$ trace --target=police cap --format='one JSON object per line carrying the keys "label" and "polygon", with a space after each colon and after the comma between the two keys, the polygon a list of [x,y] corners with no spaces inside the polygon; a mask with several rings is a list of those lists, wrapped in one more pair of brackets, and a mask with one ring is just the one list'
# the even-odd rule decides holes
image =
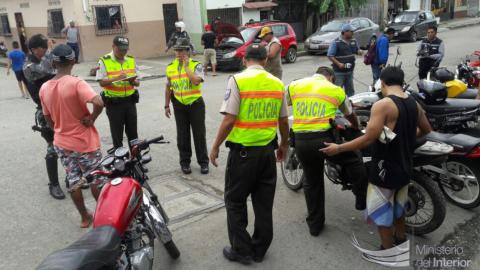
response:
{"label": "police cap", "polygon": [[252,44],[248,46],[245,53],[245,58],[266,59],[267,57],[267,51],[265,47],[263,45],[259,44]]}

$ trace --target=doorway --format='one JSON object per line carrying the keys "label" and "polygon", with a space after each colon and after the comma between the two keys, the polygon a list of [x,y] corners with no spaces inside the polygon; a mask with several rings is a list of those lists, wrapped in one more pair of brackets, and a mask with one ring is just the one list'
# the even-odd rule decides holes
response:
{"label": "doorway", "polygon": [[168,42],[171,36],[176,30],[175,24],[178,20],[177,4],[163,4],[163,8],[164,22],[165,32],[166,42]]}
{"label": "doorway", "polygon": [[16,28],[19,36],[20,41],[19,41],[21,48],[24,53],[28,55],[28,51],[27,40],[26,32],[24,26],[23,18],[22,13],[15,13]]}

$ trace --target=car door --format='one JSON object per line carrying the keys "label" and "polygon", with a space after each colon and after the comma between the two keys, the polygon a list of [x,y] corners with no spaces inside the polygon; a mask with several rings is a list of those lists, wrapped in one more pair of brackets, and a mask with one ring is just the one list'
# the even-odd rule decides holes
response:
{"label": "car door", "polygon": [[423,37],[427,35],[428,22],[425,12],[420,12],[418,16],[417,34],[418,38],[419,38]]}
{"label": "car door", "polygon": [[358,42],[360,44],[365,44],[365,34],[364,29],[361,28],[360,22],[357,18],[356,20],[353,20],[350,24],[354,27],[358,28],[357,29],[355,32],[354,37]]}
{"label": "car door", "polygon": [[282,47],[281,55],[284,57],[286,53],[286,48],[287,50],[289,41],[288,39],[288,32],[287,28],[283,25],[272,25],[274,26],[270,26],[273,32],[275,37],[277,37],[281,43]]}
{"label": "car door", "polygon": [[373,27],[368,20],[364,19],[361,19],[360,22],[361,27],[364,32],[364,43],[360,43],[361,46],[368,46],[371,38],[374,34]]}
{"label": "car door", "polygon": [[[431,26],[437,26],[437,22],[435,16],[430,12],[426,12],[426,14],[429,28]],[[427,31],[428,33],[428,28]]]}

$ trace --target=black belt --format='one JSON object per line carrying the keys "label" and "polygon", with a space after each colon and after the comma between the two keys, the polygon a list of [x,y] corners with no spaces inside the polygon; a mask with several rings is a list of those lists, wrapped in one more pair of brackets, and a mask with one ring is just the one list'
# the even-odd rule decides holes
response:
{"label": "black belt", "polygon": [[297,133],[299,132],[294,133],[294,137],[295,139],[304,140],[314,139],[327,138],[333,138],[333,134],[331,129],[321,132],[315,132]]}
{"label": "black belt", "polygon": [[268,146],[271,145],[275,148],[273,149],[278,149],[278,146],[277,135],[274,140],[271,141],[271,142],[264,146],[245,146],[241,144],[237,143],[229,142],[231,141],[226,141],[225,145],[226,145],[227,148],[239,150],[246,150],[251,148],[262,147]]}

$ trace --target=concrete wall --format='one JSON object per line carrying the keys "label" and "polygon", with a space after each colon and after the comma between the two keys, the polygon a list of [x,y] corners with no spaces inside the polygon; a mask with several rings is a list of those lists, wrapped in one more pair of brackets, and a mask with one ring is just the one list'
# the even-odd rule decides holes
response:
{"label": "concrete wall", "polygon": [[[81,41],[80,45],[80,61],[96,61],[101,56],[111,51],[112,40],[116,35],[97,36],[95,32],[94,20],[87,20],[84,13],[82,0],[68,0],[52,1],[60,5],[49,6],[49,0],[0,0],[0,8],[7,8],[0,13],[7,13],[8,15],[12,33],[11,37],[0,37],[10,47],[13,40],[19,41],[17,30],[15,26],[15,20],[14,13],[21,12],[23,16],[27,38],[39,33],[47,35],[48,25],[47,10],[61,8],[66,26],[70,19],[75,19],[80,30]],[[159,55],[163,54],[166,48],[163,12],[162,4],[167,4],[176,3],[179,19],[182,20],[182,5],[180,0],[158,0],[154,1],[148,0],[84,0],[87,2],[88,12],[93,13],[94,7],[100,5],[123,5],[123,9],[129,31],[125,35],[130,39],[131,43],[129,54],[135,57],[145,57]],[[29,3],[29,8],[20,8],[20,3]],[[65,43],[65,39],[57,39],[57,44]]]}
{"label": "concrete wall", "polygon": [[251,19],[253,19],[255,21],[259,21],[260,19],[260,10],[254,9],[244,9],[242,13],[242,25],[243,25],[249,21]]}
{"label": "concrete wall", "polygon": [[244,0],[206,0],[206,6],[207,10],[216,9],[231,8],[235,8],[242,7],[245,2]]}

